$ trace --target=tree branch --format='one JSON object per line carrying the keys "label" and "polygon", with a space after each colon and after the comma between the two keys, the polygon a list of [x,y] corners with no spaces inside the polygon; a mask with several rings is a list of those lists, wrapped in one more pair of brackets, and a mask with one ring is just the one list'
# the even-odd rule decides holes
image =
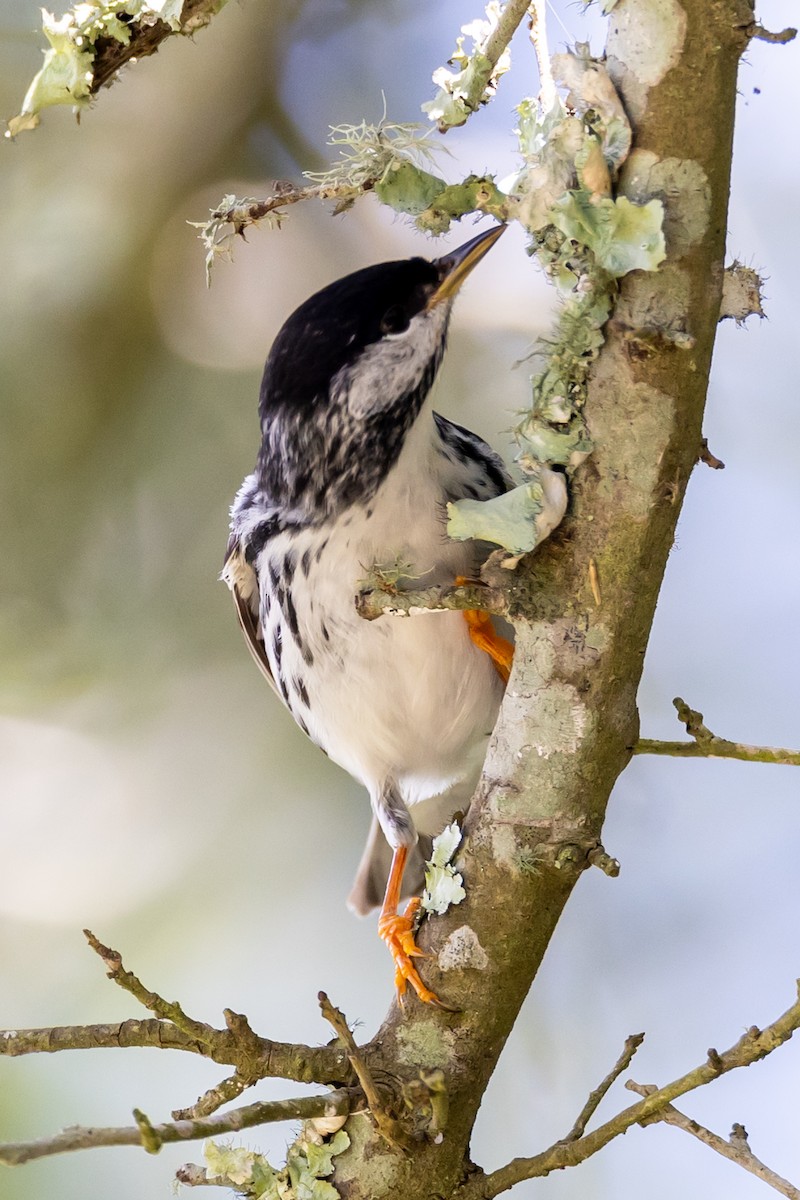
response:
{"label": "tree branch", "polygon": [[336,1084],[354,1082],[344,1050],[333,1046],[312,1047],[302,1044],[278,1042],[255,1035],[255,1044],[246,1050],[237,1042],[230,1029],[213,1030],[214,1038],[209,1042],[199,1043],[168,1021],[149,1019],[140,1021],[132,1019],[121,1023],[23,1029],[0,1031],[0,1056],[12,1057],[37,1053],[55,1053],[72,1050],[137,1047],[187,1051],[206,1057],[217,1063],[251,1070],[258,1078],[277,1077],[304,1083]]}
{"label": "tree branch", "polygon": [[[739,1124],[734,1124],[729,1140],[724,1139],[670,1105],[666,1105],[653,1119],[653,1123],[661,1122],[677,1127],[694,1136],[721,1155],[736,1163],[762,1180],[789,1200],[800,1200],[800,1190],[768,1167],[753,1154],[748,1143],[746,1130]],[[654,1085],[641,1085],[629,1079],[625,1084],[626,1088],[642,1096],[648,1096],[657,1090]]]}
{"label": "tree branch", "polygon": [[278,1121],[347,1115],[354,1106],[355,1094],[344,1088],[319,1096],[306,1096],[277,1101],[257,1102],[216,1116],[152,1125],[140,1111],[134,1110],[137,1125],[128,1127],[74,1127],[52,1137],[29,1142],[0,1144],[0,1164],[11,1166],[69,1151],[82,1150],[102,1146],[142,1145],[149,1153],[157,1153],[163,1144],[200,1139]]}
{"label": "tree branch", "polygon": [[623,1134],[634,1124],[643,1124],[656,1117],[675,1098],[704,1085],[732,1070],[750,1065],[767,1055],[788,1040],[800,1026],[800,982],[798,983],[798,1000],[774,1022],[763,1030],[753,1026],[728,1050],[721,1054],[710,1048],[706,1062],[671,1083],[648,1094],[644,1099],[622,1111],[599,1128],[575,1141],[564,1139],[537,1155],[529,1158],[517,1158],[502,1168],[480,1179],[471,1181],[458,1191],[459,1200],[490,1200],[523,1180],[545,1176],[555,1170],[577,1165],[596,1153],[615,1138]]}
{"label": "tree branch", "polygon": [[640,739],[633,748],[634,754],[648,754],[684,757],[704,757],[725,758],[788,765],[800,765],[800,752],[784,748],[756,746],[730,741],[714,735],[703,723],[703,714],[690,708],[680,697],[673,700],[678,717],[694,740],[690,742]]}

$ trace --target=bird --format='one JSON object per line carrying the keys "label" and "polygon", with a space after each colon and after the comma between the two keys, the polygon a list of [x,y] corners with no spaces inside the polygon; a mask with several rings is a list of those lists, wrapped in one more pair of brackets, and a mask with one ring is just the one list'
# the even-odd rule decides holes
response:
{"label": "bird", "polygon": [[421,956],[414,933],[420,898],[399,913],[407,862],[412,888],[421,876],[422,850],[458,810],[466,809],[477,782],[508,678],[514,648],[482,612],[442,611],[365,621],[356,611],[357,582],[376,564],[405,563],[410,576],[397,586],[451,585],[457,580],[475,578],[490,549],[485,543],[450,540],[446,533],[446,503],[464,498],[483,500],[505,493],[513,484],[502,459],[480,437],[433,410],[431,391],[445,351],[452,304],[464,280],[507,228],[498,223],[437,259],[418,257],[369,265],[324,287],[294,310],[277,334],[266,361],[259,397],[261,444],[254,471],[246,477],[232,505],[230,534],[222,576],[232,592],[241,629],[258,665],[299,726],[315,744],[368,790],[373,814],[371,829],[348,904],[362,915],[381,903],[378,930],[391,951],[401,1000],[409,984],[422,1002],[447,1007],[422,980],[414,960]]}

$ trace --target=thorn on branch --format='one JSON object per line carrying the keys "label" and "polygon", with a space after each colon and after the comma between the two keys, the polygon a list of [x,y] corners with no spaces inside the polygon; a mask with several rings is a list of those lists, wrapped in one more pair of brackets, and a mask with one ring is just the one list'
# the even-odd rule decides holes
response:
{"label": "thorn on branch", "polygon": [[596,867],[608,876],[614,878],[618,877],[620,872],[620,865],[619,861],[608,854],[602,845],[598,845],[588,853],[588,864]]}
{"label": "thorn on branch", "polygon": [[708,444],[708,440],[704,437],[701,442],[701,447],[698,458],[698,461],[703,463],[712,469],[717,470],[721,470],[725,468],[725,463],[714,455],[710,450]]}
{"label": "thorn on branch", "polygon": [[211,1047],[218,1038],[218,1032],[204,1023],[196,1021],[187,1016],[177,1002],[168,1002],[159,995],[144,987],[136,975],[124,968],[121,955],[116,951],[102,944],[89,929],[84,929],[84,933],[91,948],[101,957],[108,968],[108,977],[133,996],[146,1008],[162,1019],[171,1021],[176,1027],[206,1047]]}
{"label": "thorn on branch", "polygon": [[721,1057],[716,1049],[712,1047],[707,1050],[707,1060],[710,1067],[716,1072],[722,1072],[724,1069],[724,1065]]}
{"label": "thorn on branch", "polygon": [[773,44],[786,44],[794,40],[797,35],[797,29],[792,27],[787,27],[778,32],[769,31],[759,24],[753,24],[748,31],[751,38]]}
{"label": "thorn on branch", "polygon": [[134,1108],[133,1115],[141,1137],[141,1144],[145,1151],[150,1154],[157,1154],[163,1145],[161,1137],[145,1113],[138,1109]]}
{"label": "thorn on branch", "polygon": [[217,1085],[209,1089],[199,1097],[195,1104],[186,1108],[173,1110],[170,1114],[175,1121],[190,1120],[209,1115],[217,1110],[225,1104],[236,1098],[258,1081],[258,1077],[247,1077],[236,1071],[233,1075],[223,1080]]}

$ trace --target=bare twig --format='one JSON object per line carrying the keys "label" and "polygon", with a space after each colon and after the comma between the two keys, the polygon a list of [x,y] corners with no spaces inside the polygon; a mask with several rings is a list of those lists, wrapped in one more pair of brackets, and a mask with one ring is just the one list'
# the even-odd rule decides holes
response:
{"label": "bare twig", "polygon": [[374,620],[384,615],[399,616],[411,616],[433,611],[454,610],[475,610],[504,615],[508,612],[508,594],[501,590],[476,581],[456,586],[437,586],[409,591],[377,587],[365,589],[356,595],[355,602],[358,615],[367,620]]}
{"label": "bare twig", "polygon": [[490,1200],[523,1180],[545,1176],[556,1170],[577,1165],[596,1153],[635,1124],[645,1124],[656,1117],[672,1100],[706,1084],[732,1070],[750,1065],[769,1054],[789,1039],[800,1026],[800,982],[798,982],[798,1000],[774,1022],[763,1030],[753,1026],[729,1049],[722,1053],[709,1049],[706,1061],[673,1082],[649,1094],[640,1101],[624,1110],[596,1129],[574,1141],[562,1140],[533,1157],[516,1159],[491,1174],[471,1179],[458,1192],[459,1200]]}
{"label": "bare twig", "polygon": [[335,1047],[314,1047],[257,1038],[257,1051],[243,1049],[229,1030],[214,1030],[213,1043],[200,1043],[175,1027],[169,1020],[145,1019],[112,1024],[39,1028],[0,1031],[0,1056],[12,1057],[35,1053],[55,1053],[73,1050],[137,1047],[177,1050],[198,1054],[220,1064],[231,1065],[244,1072],[248,1070],[259,1078],[277,1077],[305,1083],[337,1084],[351,1082],[352,1075],[345,1052]]}
{"label": "bare twig", "polygon": [[277,1121],[330,1117],[349,1114],[354,1098],[349,1090],[341,1089],[321,1096],[306,1096],[277,1101],[258,1102],[221,1114],[190,1120],[184,1120],[154,1125],[139,1110],[133,1110],[137,1125],[128,1127],[74,1127],[51,1137],[35,1141],[0,1145],[0,1164],[11,1166],[65,1152],[104,1146],[135,1145],[155,1154],[162,1144],[201,1139]]}
{"label": "bare twig", "polygon": [[640,739],[632,750],[637,754],[652,754],[685,757],[705,757],[737,759],[742,761],[761,762],[786,765],[800,765],[800,751],[774,747],[756,746],[730,741],[714,735],[703,723],[703,714],[690,708],[682,698],[676,698],[673,702],[680,720],[694,740],[690,742],[676,741],[662,741],[654,739]]}
{"label": "bare twig", "polygon": [[344,1045],[351,1065],[358,1079],[367,1102],[368,1108],[378,1130],[389,1144],[402,1149],[407,1147],[408,1139],[402,1127],[387,1111],[364,1058],[356,1044],[344,1014],[333,1005],[325,992],[320,990],[318,997],[322,1016],[329,1022]]}
{"label": "bare twig", "polygon": [[[748,1143],[746,1130],[739,1124],[734,1124],[729,1141],[709,1130],[671,1105],[667,1105],[653,1118],[653,1122],[661,1122],[677,1127],[694,1136],[721,1155],[736,1163],[765,1182],[775,1190],[792,1200],[800,1200],[800,1189],[770,1169],[753,1154]],[[643,1085],[628,1079],[624,1087],[642,1096],[648,1096],[657,1090],[655,1085]]]}
{"label": "bare twig", "polygon": [[213,1027],[188,1017],[177,1002],[168,1002],[156,993],[145,988],[136,975],[124,968],[120,953],[102,944],[89,929],[84,929],[84,934],[90,946],[102,959],[108,969],[108,977],[136,998],[143,1006],[151,1011],[159,1018],[171,1021],[176,1027],[188,1036],[202,1045],[212,1045],[217,1031]]}
{"label": "bare twig", "polygon": [[225,1009],[226,1029],[217,1029],[188,1017],[178,1003],[169,1002],[145,987],[136,975],[124,968],[120,953],[102,944],[90,931],[84,931],[90,944],[109,969],[108,976],[156,1014],[157,1019],[131,1020],[120,1023],[0,1031],[0,1056],[14,1057],[28,1054],[104,1048],[145,1047],[180,1050],[197,1054],[219,1063],[234,1066],[234,1075],[206,1093],[194,1106],[179,1113],[180,1117],[201,1117],[233,1098],[247,1087],[265,1077],[280,1077],[298,1082],[343,1085],[351,1084],[355,1079],[345,1051],[335,1047],[314,1047],[273,1041],[256,1035],[244,1015]]}
{"label": "bare twig", "polygon": [[612,1069],[595,1089],[590,1093],[588,1098],[570,1131],[562,1141],[566,1142],[573,1142],[581,1138],[584,1134],[589,1121],[610,1089],[622,1073],[627,1069],[638,1049],[644,1041],[645,1033],[630,1035],[626,1040],[623,1051]]}

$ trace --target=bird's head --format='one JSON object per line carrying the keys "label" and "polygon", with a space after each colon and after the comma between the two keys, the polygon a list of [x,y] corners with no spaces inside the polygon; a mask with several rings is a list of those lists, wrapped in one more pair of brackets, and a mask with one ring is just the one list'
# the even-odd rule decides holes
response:
{"label": "bird's head", "polygon": [[261,484],[274,502],[322,517],[359,500],[367,501],[395,462],[407,432],[419,414],[443,356],[451,305],[464,279],[500,236],[506,226],[496,225],[445,256],[431,261],[419,257],[367,267],[332,283],[308,299],[287,319],[271,347],[262,380],[259,409],[263,441],[257,469]]}

